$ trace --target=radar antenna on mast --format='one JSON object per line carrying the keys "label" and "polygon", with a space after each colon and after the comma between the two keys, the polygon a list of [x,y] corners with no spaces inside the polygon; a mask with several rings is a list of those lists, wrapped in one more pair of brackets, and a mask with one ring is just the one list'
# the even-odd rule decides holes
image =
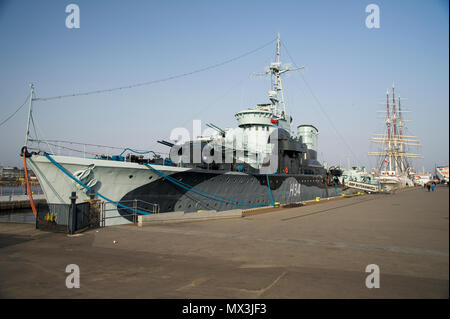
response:
{"label": "radar antenna on mast", "polygon": [[[270,74],[272,78],[271,90],[268,91],[269,99],[272,103],[271,108],[272,112],[277,116],[286,120],[287,119],[286,108],[286,104],[284,98],[282,83],[281,74],[285,73],[289,71],[294,71],[306,68],[303,66],[296,68],[291,68],[287,65],[282,65],[280,58],[281,54],[280,50],[281,48],[280,33],[278,33],[277,40],[277,45],[276,62],[272,62],[269,67],[266,68],[266,72],[262,73],[257,73],[254,75],[266,75]],[[282,112],[278,109],[280,108],[283,110]]]}

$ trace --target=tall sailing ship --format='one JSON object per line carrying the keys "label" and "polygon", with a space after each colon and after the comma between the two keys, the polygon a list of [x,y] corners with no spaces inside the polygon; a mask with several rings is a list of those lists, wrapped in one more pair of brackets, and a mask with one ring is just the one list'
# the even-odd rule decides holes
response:
{"label": "tall sailing ship", "polygon": [[381,145],[380,150],[375,152],[368,152],[368,155],[377,157],[376,179],[380,182],[381,185],[389,189],[394,188],[410,186],[414,185],[412,178],[412,168],[410,159],[415,158],[422,158],[420,154],[408,152],[410,147],[417,147],[421,145],[416,136],[405,135],[406,126],[405,123],[409,120],[406,120],[404,114],[410,111],[402,109],[401,102],[403,100],[399,95],[396,100],[395,93],[395,87],[393,84],[391,98],[387,89],[385,103],[386,109],[378,111],[386,114],[384,118],[385,126],[385,132],[380,134],[374,134],[370,141]]}

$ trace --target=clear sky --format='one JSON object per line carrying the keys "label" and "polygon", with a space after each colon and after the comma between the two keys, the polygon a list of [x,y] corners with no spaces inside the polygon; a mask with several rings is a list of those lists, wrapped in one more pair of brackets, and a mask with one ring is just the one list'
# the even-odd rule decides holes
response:
{"label": "clear sky", "polygon": [[[372,1],[353,0],[343,1],[267,1],[261,0],[191,1],[143,1],[59,0],[49,1],[0,0],[0,122],[16,110],[26,98],[30,81],[35,84],[37,97],[43,97],[115,87],[153,80],[180,73],[188,72],[238,56],[272,40],[280,32],[282,41],[297,64],[307,66],[302,74],[346,143],[338,136],[299,74],[291,73],[284,80],[288,111],[293,115],[295,125],[312,124],[319,129],[319,158],[331,164],[362,164],[371,169],[376,163],[365,154],[377,148],[368,141],[372,133],[382,133],[383,121],[376,112],[385,106],[379,104],[394,81],[398,94],[409,99],[403,105],[409,109],[408,135],[418,135],[423,145],[419,150],[425,158],[413,161],[417,169],[432,170],[435,164],[449,164],[449,1]],[[33,103],[35,119],[46,138],[167,151],[165,147],[154,142],[160,138],[168,140],[172,128],[184,126],[192,131],[192,119],[200,119],[204,124],[211,122],[221,127],[236,127],[234,113],[267,101],[268,79],[255,78],[250,74],[262,71],[274,55],[275,46],[268,46],[260,51],[223,66],[187,77],[148,86],[102,94]],[[25,106],[10,120],[0,127],[0,165],[22,165],[18,154],[24,140],[27,112]],[[65,25],[67,14],[64,9],[72,2],[80,7],[80,29],[68,29]],[[368,29],[365,24],[367,4],[376,3],[380,9],[380,29]],[[292,63],[283,48],[282,61]]]}

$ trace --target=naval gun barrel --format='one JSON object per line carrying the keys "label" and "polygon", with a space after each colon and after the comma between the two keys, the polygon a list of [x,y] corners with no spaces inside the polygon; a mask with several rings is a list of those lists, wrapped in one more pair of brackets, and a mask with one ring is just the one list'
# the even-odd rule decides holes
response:
{"label": "naval gun barrel", "polygon": [[208,123],[205,125],[217,131],[223,136],[225,136],[225,131],[219,127],[211,123]]}
{"label": "naval gun barrel", "polygon": [[159,140],[161,141],[156,141],[159,143],[166,146],[172,147],[175,145],[172,143],[168,142],[164,140]]}

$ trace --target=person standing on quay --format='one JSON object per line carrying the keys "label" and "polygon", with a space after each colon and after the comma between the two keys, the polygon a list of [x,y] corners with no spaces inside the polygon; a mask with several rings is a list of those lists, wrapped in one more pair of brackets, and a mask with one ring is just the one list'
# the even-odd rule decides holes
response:
{"label": "person standing on quay", "polygon": [[431,186],[431,189],[434,193],[434,190],[436,186],[437,185],[433,182]]}
{"label": "person standing on quay", "polygon": [[431,185],[429,184],[431,183],[427,183],[427,189],[429,193],[430,191]]}

